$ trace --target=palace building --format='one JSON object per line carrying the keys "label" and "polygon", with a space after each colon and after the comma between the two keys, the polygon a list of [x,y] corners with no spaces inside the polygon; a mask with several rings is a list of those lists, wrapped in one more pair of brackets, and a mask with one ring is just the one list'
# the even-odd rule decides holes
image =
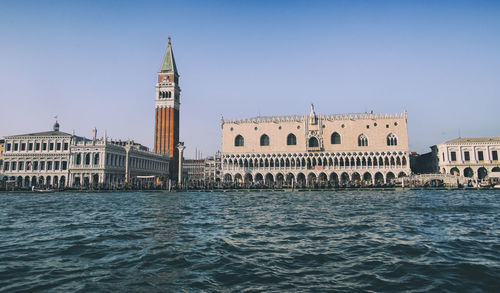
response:
{"label": "palace building", "polygon": [[435,170],[443,174],[450,174],[478,180],[486,179],[491,172],[500,172],[500,163],[499,159],[500,145],[500,137],[472,137],[470,138],[457,138],[431,147],[433,156],[432,161],[435,167]]}
{"label": "palace building", "polygon": [[177,173],[178,163],[178,155],[177,146],[179,142],[179,126],[180,94],[181,90],[179,86],[179,77],[173,53],[171,42],[171,38],[169,37],[168,45],[158,74],[158,80],[156,86],[155,113],[154,151],[158,153],[168,155],[172,160],[170,167],[170,173],[175,177]]}
{"label": "palace building", "polygon": [[390,183],[398,177],[410,176],[408,137],[407,132],[407,113],[395,114],[377,114],[369,113],[316,115],[312,104],[309,115],[261,117],[233,120],[221,118],[222,138],[222,173],[224,182],[244,186],[255,184],[273,186],[334,186],[346,184],[363,185],[370,185]]}

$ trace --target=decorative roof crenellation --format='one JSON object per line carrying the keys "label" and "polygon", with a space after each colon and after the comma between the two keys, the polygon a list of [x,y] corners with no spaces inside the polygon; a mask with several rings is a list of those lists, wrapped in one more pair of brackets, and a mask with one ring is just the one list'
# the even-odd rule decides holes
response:
{"label": "decorative roof crenellation", "polygon": [[[396,114],[385,114],[363,113],[348,113],[346,114],[315,114],[318,118],[325,121],[346,120],[373,119],[385,119],[404,118],[408,117],[406,113]],[[265,116],[249,118],[241,119],[236,119],[230,120],[221,118],[221,123],[232,123],[236,124],[251,123],[268,123],[291,122],[301,122],[308,119],[309,115],[290,115],[286,116]]]}

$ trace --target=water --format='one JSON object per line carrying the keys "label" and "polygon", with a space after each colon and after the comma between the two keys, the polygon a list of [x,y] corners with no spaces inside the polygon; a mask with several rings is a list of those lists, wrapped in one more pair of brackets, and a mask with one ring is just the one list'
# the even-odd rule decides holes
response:
{"label": "water", "polygon": [[11,292],[53,291],[64,292],[186,292],[199,291],[246,292],[410,291],[496,291],[500,286],[500,191],[340,191],[336,192],[198,193],[106,193],[0,194],[0,291]]}

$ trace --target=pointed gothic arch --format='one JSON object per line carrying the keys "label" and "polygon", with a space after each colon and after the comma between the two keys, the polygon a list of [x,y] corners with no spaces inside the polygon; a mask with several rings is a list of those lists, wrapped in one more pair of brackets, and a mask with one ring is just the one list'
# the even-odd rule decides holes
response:
{"label": "pointed gothic arch", "polygon": [[236,135],[234,144],[237,148],[238,147],[244,146],[244,139],[242,135]]}
{"label": "pointed gothic arch", "polygon": [[358,146],[368,146],[368,139],[364,134],[360,134],[358,137]]}
{"label": "pointed gothic arch", "polygon": [[333,132],[331,136],[331,144],[341,144],[341,137],[337,132]]}
{"label": "pointed gothic arch", "polygon": [[269,146],[270,144],[270,140],[268,135],[267,134],[263,134],[260,138],[260,146]]}
{"label": "pointed gothic arch", "polygon": [[313,137],[310,138],[308,142],[308,146],[311,147],[319,147],[319,143],[317,138],[313,136]]}
{"label": "pointed gothic arch", "polygon": [[397,144],[397,138],[393,133],[389,133],[387,137],[387,146],[396,146]]}

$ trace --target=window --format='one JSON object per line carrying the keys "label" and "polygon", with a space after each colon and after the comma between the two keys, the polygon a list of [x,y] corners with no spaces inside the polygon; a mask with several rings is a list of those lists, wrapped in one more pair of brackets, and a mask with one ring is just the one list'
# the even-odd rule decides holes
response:
{"label": "window", "polygon": [[21,171],[22,171],[24,167],[24,163],[25,162],[22,161],[18,162],[18,170]]}
{"label": "window", "polygon": [[9,170],[9,166],[10,168],[9,163],[10,162],[5,162],[4,165],[4,171],[5,171]]}
{"label": "window", "polygon": [[269,137],[265,134],[263,134],[260,139],[260,145],[263,146],[269,146],[270,142]]}
{"label": "window", "polygon": [[361,134],[360,136],[359,134],[358,141],[358,146],[368,146],[368,141],[367,137],[363,134]]}
{"label": "window", "polygon": [[38,170],[38,165],[39,165],[38,161],[35,161],[33,164],[33,170]]}
{"label": "window", "polygon": [[40,170],[44,170],[45,168],[45,161],[41,161],[40,164]]}
{"label": "window", "polygon": [[35,143],[35,150],[38,151],[40,150],[40,143]]}
{"label": "window", "polygon": [[297,144],[296,140],[296,136],[294,134],[290,133],[287,137],[287,145],[295,145]]}
{"label": "window", "polygon": [[334,132],[331,136],[331,144],[341,144],[341,136],[336,132]]}
{"label": "window", "polygon": [[25,151],[26,149],[26,143],[21,143],[21,151]]}
{"label": "window", "polygon": [[237,135],[235,139],[235,145],[236,147],[243,146],[244,146],[244,140],[243,136],[239,135]]}
{"label": "window", "polygon": [[478,159],[479,161],[483,161],[484,159],[483,151],[478,151]]}
{"label": "window", "polygon": [[498,154],[496,150],[494,151],[492,151],[492,160],[497,161],[498,159]]}
{"label": "window", "polygon": [[17,162],[13,162],[12,161],[11,170],[15,171],[17,167]]}
{"label": "window", "polygon": [[453,151],[450,153],[451,157],[451,161],[456,161],[456,152]]}
{"label": "window", "polygon": [[28,146],[28,150],[31,151],[33,150],[33,143],[29,143]]}
{"label": "window", "polygon": [[7,144],[6,145],[6,150],[9,151],[11,150],[11,144],[9,143]]}
{"label": "window", "polygon": [[42,150],[45,151],[47,150],[47,143],[43,142],[45,143],[42,143]]}
{"label": "window", "polygon": [[52,162],[50,161],[48,162],[47,163],[47,170],[52,170]]}
{"label": "window", "polygon": [[54,143],[50,142],[52,143],[49,143],[49,149],[50,151],[54,150]]}
{"label": "window", "polygon": [[59,151],[61,150],[61,144],[59,141],[56,145],[56,150]]}
{"label": "window", "polygon": [[94,165],[99,165],[99,155],[97,152],[94,156]]}
{"label": "window", "polygon": [[387,145],[390,146],[396,146],[397,144],[397,137],[392,133],[390,133],[387,137]]}
{"label": "window", "polygon": [[309,147],[319,147],[319,143],[316,137],[312,137],[310,138],[308,143]]}
{"label": "window", "polygon": [[60,163],[61,162],[57,161],[55,162],[54,163],[54,170],[59,170],[59,167]]}
{"label": "window", "polygon": [[88,152],[85,156],[85,164],[88,165],[90,164],[90,155]]}
{"label": "window", "polygon": [[76,159],[76,164],[79,165],[81,164],[81,154],[79,154],[81,153],[77,154]]}
{"label": "window", "polygon": [[64,150],[68,150],[68,144],[66,141],[64,144]]}
{"label": "window", "polygon": [[18,151],[18,143],[14,143],[14,148],[13,146],[14,151]]}
{"label": "window", "polygon": [[466,161],[470,161],[470,155],[469,151],[465,151],[464,154],[464,160]]}

